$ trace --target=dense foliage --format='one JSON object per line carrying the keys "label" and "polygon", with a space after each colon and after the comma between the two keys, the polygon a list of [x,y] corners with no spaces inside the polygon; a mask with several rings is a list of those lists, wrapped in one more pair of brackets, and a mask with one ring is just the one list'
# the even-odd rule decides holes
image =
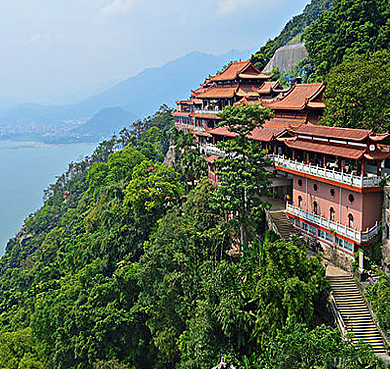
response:
{"label": "dense foliage", "polygon": [[309,26],[323,13],[328,10],[332,9],[333,4],[333,0],[312,0],[310,4],[307,5],[302,13],[292,18],[286,25],[278,36],[272,40],[268,40],[266,44],[259,49],[251,58],[257,67],[261,70],[265,67],[277,49],[292,42],[296,43],[301,41],[300,37],[306,29]]}
{"label": "dense foliage", "polygon": [[389,48],[390,38],[390,8],[388,0],[335,0],[333,11],[324,12],[317,21],[312,24],[304,34],[305,44],[311,60],[316,68],[316,75],[317,79],[323,79],[332,68],[347,60],[352,56],[373,52]]}
{"label": "dense foliage", "polygon": [[390,73],[390,53],[387,51],[381,51],[370,54],[365,54],[353,56],[348,60],[333,68],[328,75],[327,80],[327,86],[325,95],[326,101],[326,107],[324,121],[327,125],[354,128],[372,129],[376,132],[382,133],[390,130],[390,102],[388,97],[390,93],[390,82],[388,77]]}
{"label": "dense foliage", "polygon": [[[77,369],[176,368],[212,368],[222,355],[247,368],[294,368],[297,360],[308,365],[329,365],[336,360],[354,364],[348,368],[376,368],[377,361],[368,347],[357,350],[342,342],[337,330],[314,326],[316,311],[328,290],[321,259],[307,257],[307,250],[295,240],[286,244],[272,233],[260,234],[254,226],[238,260],[232,260],[228,251],[237,244],[236,222],[229,221],[221,202],[228,202],[202,175],[203,169],[195,170],[189,163],[188,154],[199,163],[199,155],[190,136],[173,130],[169,109],[162,107],[158,113],[135,125],[132,130],[122,130],[120,138],[101,143],[90,158],[70,165],[69,170],[46,191],[44,206],[29,217],[19,235],[8,243],[6,255],[0,260],[0,367],[10,369],[73,368]],[[255,117],[258,125],[269,115],[269,111],[253,106],[224,113],[224,123],[231,122],[240,133],[248,133]],[[161,163],[169,139],[177,151],[176,170]],[[243,152],[248,162],[253,164],[257,154],[248,145]],[[259,225],[258,211],[246,213],[248,224]],[[259,178],[255,175],[245,178],[249,197],[250,188]],[[246,144],[240,137],[235,144]]]}
{"label": "dense foliage", "polygon": [[367,286],[367,296],[375,312],[378,319],[380,325],[384,332],[389,336],[390,334],[390,279],[385,273],[380,273],[379,281],[372,286]]}
{"label": "dense foliage", "polygon": [[220,115],[221,119],[219,126],[227,128],[237,136],[225,142],[220,142],[219,147],[225,152],[226,156],[217,161],[218,170],[217,174],[221,176],[221,182],[216,193],[216,202],[237,231],[235,237],[239,239],[241,244],[247,246],[251,238],[251,233],[256,233],[261,219],[264,215],[263,211],[265,204],[261,197],[268,194],[269,188],[268,176],[269,172],[265,169],[266,164],[270,165],[265,158],[266,151],[262,149],[260,142],[250,138],[251,132],[256,128],[261,127],[263,123],[273,117],[273,113],[269,109],[265,109],[259,104],[240,106],[227,106]]}

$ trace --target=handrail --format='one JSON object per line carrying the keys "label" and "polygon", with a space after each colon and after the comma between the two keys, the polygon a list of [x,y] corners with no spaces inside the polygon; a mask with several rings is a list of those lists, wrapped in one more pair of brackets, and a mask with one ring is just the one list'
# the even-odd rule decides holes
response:
{"label": "handrail", "polygon": [[207,109],[195,109],[194,112],[200,114],[206,114],[210,115],[217,114],[223,111],[218,109],[217,110]]}
{"label": "handrail", "polygon": [[348,333],[348,331],[346,327],[346,325],[341,315],[337,306],[337,304],[333,296],[333,292],[331,290],[329,297],[330,304],[332,308],[332,312],[335,318],[337,326],[338,326],[343,338],[344,339],[345,339]]}
{"label": "handrail", "polygon": [[366,231],[358,231],[355,227],[355,229],[350,228],[346,225],[327,219],[321,216],[296,207],[288,203],[287,202],[286,207],[287,212],[314,223],[327,229],[335,232],[339,234],[347,237],[357,242],[367,242],[376,235],[377,235],[381,227],[381,222],[377,221],[375,225],[371,228],[367,228]]}
{"label": "handrail", "polygon": [[382,177],[374,174],[367,176],[360,175],[360,176],[343,172],[338,170],[325,168],[318,165],[313,165],[310,163],[308,164],[287,158],[279,154],[274,154],[274,164],[289,169],[309,174],[323,178],[329,179],[336,182],[342,183],[356,187],[360,188],[373,187],[380,187],[382,183]]}
{"label": "handrail", "polygon": [[357,281],[355,275],[354,277],[355,283],[356,283],[367,306],[371,316],[382,338],[384,345],[385,343],[386,348],[390,348],[390,340],[386,333],[383,331],[379,323],[379,321],[373,308],[370,302],[364,292],[363,288],[359,282]]}

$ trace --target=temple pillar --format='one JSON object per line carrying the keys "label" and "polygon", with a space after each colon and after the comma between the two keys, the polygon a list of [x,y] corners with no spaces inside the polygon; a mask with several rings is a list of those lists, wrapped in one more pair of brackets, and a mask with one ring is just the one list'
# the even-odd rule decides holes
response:
{"label": "temple pillar", "polygon": [[377,169],[377,175],[380,176],[381,174],[381,161],[376,161]]}
{"label": "temple pillar", "polygon": [[295,151],[293,148],[292,153],[292,160],[295,161]]}
{"label": "temple pillar", "polygon": [[323,167],[326,168],[326,155],[324,155],[323,158]]}
{"label": "temple pillar", "polygon": [[366,176],[366,165],[367,163],[364,159],[361,163],[361,172],[362,176]]}

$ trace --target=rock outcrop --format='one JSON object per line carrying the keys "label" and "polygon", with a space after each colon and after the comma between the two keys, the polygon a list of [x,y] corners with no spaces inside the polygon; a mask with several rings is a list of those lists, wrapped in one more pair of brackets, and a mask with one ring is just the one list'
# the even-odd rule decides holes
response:
{"label": "rock outcrop", "polygon": [[303,43],[299,43],[297,44],[287,45],[277,49],[274,55],[264,69],[263,72],[269,73],[277,69],[282,72],[292,71],[299,61],[306,58],[309,55]]}

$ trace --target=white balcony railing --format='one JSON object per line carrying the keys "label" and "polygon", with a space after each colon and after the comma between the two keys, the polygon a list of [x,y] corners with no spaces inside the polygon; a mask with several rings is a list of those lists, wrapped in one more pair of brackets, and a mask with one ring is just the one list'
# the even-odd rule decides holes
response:
{"label": "white balcony railing", "polygon": [[302,162],[294,161],[292,159],[286,158],[282,155],[274,155],[274,162],[276,166],[287,169],[308,174],[322,178],[331,180],[340,183],[346,184],[357,188],[380,187],[382,181],[382,177],[372,174],[365,176],[360,176],[352,174],[345,173],[334,169],[329,169],[316,165],[306,164]]}
{"label": "white balcony railing", "polygon": [[222,157],[225,156],[225,152],[214,145],[209,143],[207,144],[200,145],[198,146],[206,152],[204,153],[210,154],[214,154]]}
{"label": "white balcony railing", "polygon": [[216,110],[212,109],[195,109],[195,113],[199,114],[214,115],[215,115],[221,112],[223,110],[215,109]]}
{"label": "white balcony railing", "polygon": [[301,219],[308,221],[318,226],[320,226],[330,231],[345,237],[354,241],[357,243],[362,243],[369,242],[372,238],[378,234],[381,228],[380,222],[376,222],[376,224],[371,228],[364,231],[359,231],[355,229],[350,228],[346,225],[341,224],[337,222],[332,221],[321,216],[296,207],[287,203],[286,208],[288,214],[294,215]]}

